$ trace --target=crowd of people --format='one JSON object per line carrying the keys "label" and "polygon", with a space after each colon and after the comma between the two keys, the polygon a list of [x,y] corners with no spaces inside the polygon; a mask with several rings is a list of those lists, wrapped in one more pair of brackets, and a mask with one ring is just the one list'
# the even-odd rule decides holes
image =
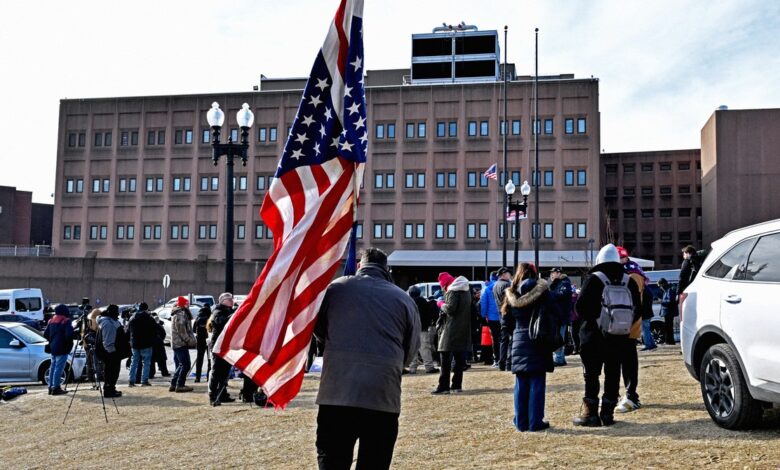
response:
{"label": "crowd of people", "polygon": [[[426,374],[439,374],[432,395],[447,395],[464,391],[464,372],[476,361],[482,361],[500,371],[509,371],[515,375],[513,424],[519,432],[543,431],[551,426],[545,418],[546,375],[558,367],[567,366],[566,354],[579,355],[582,364],[584,392],[581,407],[572,421],[576,426],[609,426],[615,422],[614,414],[631,412],[642,407],[638,391],[638,344],[642,337],[642,352],[657,348],[649,329],[653,307],[647,276],[624,248],[609,244],[600,249],[594,266],[586,273],[581,289],[577,289],[561,268],[553,268],[546,280],[532,263],[520,263],[514,270],[505,266],[492,273],[483,290],[472,289],[467,278],[443,272],[437,277],[441,288],[438,298],[426,299],[414,285],[406,293],[393,283],[384,251],[371,247],[362,253],[356,275],[338,278],[328,286],[316,321],[310,354],[323,353],[322,373],[316,402],[319,406],[316,444],[319,468],[349,468],[355,444],[359,441],[358,468],[389,468],[398,431],[402,374],[416,374],[422,365]],[[116,304],[83,316],[80,340],[87,353],[89,374],[98,383],[102,380],[105,397],[121,397],[116,385],[122,359],[129,358],[129,386],[149,386],[156,361],[163,376],[171,376],[169,392],[181,393],[194,391],[185,383],[191,370],[190,349],[197,349],[195,383],[201,380],[205,358],[209,403],[213,406],[235,401],[226,390],[232,365],[209,351],[233,314],[233,295],[223,292],[213,310],[202,308],[194,319],[185,298],[180,297],[172,314],[171,329],[175,371],[167,373],[164,343],[165,331],[143,302],[123,326]],[[50,342],[52,361],[49,394],[63,394],[59,378],[76,334],[69,321],[67,308],[59,306],[45,333]],[[658,284],[663,293],[661,304],[666,326],[665,343],[674,344],[673,321],[677,311],[676,290],[663,278]],[[695,277],[699,265],[693,247],[686,247],[679,292]],[[257,385],[245,377],[242,400],[256,400]],[[620,377],[626,392],[620,397]]]}

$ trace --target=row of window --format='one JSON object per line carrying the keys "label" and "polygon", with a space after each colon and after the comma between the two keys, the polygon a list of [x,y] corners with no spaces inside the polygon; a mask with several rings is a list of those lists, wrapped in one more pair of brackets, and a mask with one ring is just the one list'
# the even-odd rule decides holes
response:
{"label": "row of window", "polygon": [[[623,163],[623,173],[636,173],[636,163]],[[649,163],[642,163],[640,166],[642,172],[651,172],[655,171],[655,163],[651,162]],[[659,171],[671,171],[673,167],[672,162],[659,162]],[[604,171],[608,174],[616,174],[618,170],[618,164],[607,164]],[[691,169],[691,162],[678,162],[677,170],[682,171],[687,171]],[[696,169],[701,169],[701,165],[700,161],[696,161]]]}
{"label": "row of window", "polygon": [[[564,186],[587,186],[587,170],[582,169],[564,171]],[[457,171],[449,171],[447,172],[435,172],[435,188],[457,188]],[[374,189],[395,189],[395,173],[375,172],[374,177]],[[407,172],[404,176],[404,188],[425,188],[426,173],[421,172],[415,173]],[[470,171],[467,175],[467,187],[488,187],[488,179],[482,172]],[[532,186],[537,184],[537,176],[542,175],[542,186],[553,186],[554,180],[554,170],[539,170],[532,179]],[[511,171],[511,178],[514,184],[518,187],[521,183],[521,171]],[[501,181],[503,182],[505,175],[501,171]]]}
{"label": "row of window", "polygon": [[[171,191],[176,192],[190,192],[192,188],[191,176],[173,176],[171,180]],[[201,176],[199,190],[205,192],[219,190],[219,176]],[[146,192],[164,192],[164,177],[146,177],[144,187]],[[135,177],[123,178],[118,179],[117,192],[122,193],[126,192],[133,193],[137,191],[137,181]],[[65,183],[65,193],[84,193],[84,179],[67,179]],[[110,179],[93,178],[92,183],[92,193],[110,193]],[[256,179],[256,190],[261,191],[267,190],[273,180],[273,176],[259,175]],[[233,189],[239,191],[248,191],[248,177],[243,175],[233,178]]]}
{"label": "row of window", "polygon": [[[677,190],[679,195],[691,195],[691,185],[678,185]],[[654,195],[655,190],[653,186],[642,186],[640,190],[642,196],[650,196]],[[658,190],[660,195],[672,195],[672,186],[660,186]],[[605,197],[616,197],[618,192],[617,187],[605,188]],[[636,196],[636,187],[624,187],[623,192],[623,196]],[[696,192],[701,194],[701,185],[696,185]]]}
{"label": "row of window", "polygon": [[[124,130],[119,132],[119,147],[139,146],[139,132],[135,130]],[[93,147],[113,147],[113,131],[93,131]],[[194,136],[193,129],[189,128],[174,129],[174,145],[189,145],[193,143]],[[166,130],[147,130],[146,146],[161,146],[166,144]],[[276,127],[259,127],[257,133],[257,142],[276,142],[278,133]],[[68,137],[68,147],[86,147],[86,132],[69,132]],[[201,143],[206,144],[210,143],[211,137],[211,130],[205,127],[201,132]],[[239,139],[239,128],[230,128],[230,139],[236,143]]]}
{"label": "row of window", "polygon": [[[672,217],[674,212],[673,208],[662,208],[658,210],[659,217],[666,218]],[[655,209],[640,209],[641,218],[655,218]],[[693,213],[691,208],[678,208],[677,213],[678,217],[690,217]],[[636,218],[637,211],[634,209],[623,209],[623,218],[628,219],[632,219]],[[618,210],[610,210],[607,215],[611,218],[616,219],[618,214]],[[702,216],[701,208],[696,208],[696,216]]]}
{"label": "row of window", "polygon": [[[682,231],[677,233],[679,242],[688,242],[692,241],[692,232],[688,231]],[[640,235],[641,241],[646,242],[651,242],[655,241],[656,236],[655,232],[641,232]],[[657,234],[660,241],[666,242],[670,242],[674,241],[673,232],[661,232]],[[626,232],[622,234],[623,240],[627,242],[633,242],[637,241],[637,232]],[[698,239],[701,239],[701,233],[697,232]]]}

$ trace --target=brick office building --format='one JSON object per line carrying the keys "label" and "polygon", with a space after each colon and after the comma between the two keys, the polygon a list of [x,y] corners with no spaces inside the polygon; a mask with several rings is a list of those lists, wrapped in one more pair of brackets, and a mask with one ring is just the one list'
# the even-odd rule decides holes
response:
{"label": "brick office building", "polygon": [[[54,246],[57,256],[84,256],[90,250],[105,258],[220,259],[224,256],[225,180],[223,164],[214,168],[211,158],[210,133],[205,116],[212,101],[218,101],[228,117],[224,131],[238,133],[230,119],[243,102],[249,103],[256,116],[246,167],[236,166],[235,192],[236,260],[265,260],[270,254],[272,236],[259,218],[259,206],[273,176],[287,133],[301,97],[303,79],[270,80],[263,77],[258,91],[244,93],[61,100],[54,223]],[[532,78],[516,76],[509,66],[507,126],[501,125],[502,83],[497,76],[450,79],[415,79],[415,69],[368,71],[366,78],[369,139],[369,155],[359,209],[361,245],[375,245],[388,251],[421,250],[420,264],[425,264],[425,250],[443,250],[456,254],[489,247],[492,261],[500,247],[501,193],[497,183],[481,175],[492,163],[502,164],[502,128],[507,130],[508,174],[518,185],[531,177],[534,152]],[[599,239],[599,139],[598,80],[563,75],[539,78],[540,250],[548,255],[584,252],[590,239]],[[521,223],[521,250],[531,250],[530,220]]]}
{"label": "brick office building", "polygon": [[681,261],[680,247],[690,244],[702,246],[701,162],[699,149],[683,150],[616,153],[602,154],[601,174],[603,203],[601,216],[602,242],[611,241],[625,246],[633,256],[654,260],[656,269],[668,269],[679,268]]}

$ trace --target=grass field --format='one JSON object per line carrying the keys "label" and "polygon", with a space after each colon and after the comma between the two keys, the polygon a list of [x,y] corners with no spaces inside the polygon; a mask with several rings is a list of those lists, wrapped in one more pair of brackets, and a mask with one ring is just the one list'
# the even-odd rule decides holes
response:
{"label": "grass field", "polygon": [[[616,416],[618,423],[608,428],[575,428],[570,418],[578,412],[583,388],[579,358],[569,357],[569,365],[548,376],[546,413],[552,429],[539,433],[518,433],[511,424],[513,375],[478,364],[464,374],[464,394],[432,397],[428,392],[435,386],[436,375],[404,376],[402,412],[393,468],[414,469],[509,468],[526,467],[549,468],[780,468],[780,409],[767,411],[762,429],[748,432],[734,432],[715,427],[704,408],[697,383],[687,374],[677,347],[661,347],[654,352],[640,354],[640,393],[643,407],[635,412]],[[317,467],[314,445],[318,376],[307,376],[299,396],[282,412],[235,403],[217,408],[208,407],[205,384],[195,384],[196,393],[171,394],[162,380],[149,388],[119,388],[127,395],[116,400],[120,413],[107,401],[109,425],[104,420],[100,398],[95,391],[79,389],[66,424],[61,424],[71,396],[49,397],[43,387],[30,387],[30,393],[0,406],[0,469],[59,467],[64,468],[230,468],[289,469]],[[240,381],[231,381],[231,391],[235,397]]]}

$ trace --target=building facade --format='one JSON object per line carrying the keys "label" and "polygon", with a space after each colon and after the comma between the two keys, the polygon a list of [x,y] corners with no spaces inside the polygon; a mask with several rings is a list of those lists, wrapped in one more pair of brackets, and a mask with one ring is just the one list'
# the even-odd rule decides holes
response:
{"label": "building facade", "polygon": [[701,131],[703,241],[707,246],[732,230],[764,221],[780,218],[780,207],[775,196],[780,175],[780,109],[729,110],[720,108],[712,114]]}
{"label": "building facade", "polygon": [[601,211],[602,243],[612,242],[626,247],[632,256],[654,260],[656,269],[671,269],[679,267],[682,260],[680,252],[682,247],[689,244],[702,246],[702,196],[700,151],[696,149],[682,150],[618,153],[606,153],[601,155],[601,171],[603,207]]}
{"label": "building facade", "polygon": [[[176,96],[61,100],[54,221],[54,249],[57,256],[81,257],[92,251],[102,258],[223,259],[226,188],[224,161],[217,167],[213,166],[206,113],[213,101],[218,101],[230,119],[244,102],[248,102],[256,117],[250,140],[248,164],[235,167],[235,259],[240,260],[265,260],[271,253],[272,236],[259,217],[260,204],[271,181],[305,83],[300,80],[263,80],[257,92]],[[358,213],[360,242],[387,250],[500,250],[503,191],[497,182],[484,177],[483,172],[496,162],[501,170],[503,133],[506,129],[508,164],[506,173],[518,186],[525,180],[535,183],[532,173],[534,151],[532,81],[529,77],[512,77],[507,87],[507,125],[502,124],[502,81],[447,84],[408,84],[404,78],[410,70],[369,71],[366,78],[369,134],[369,154]],[[586,250],[589,239],[599,239],[599,165],[600,131],[597,80],[558,76],[538,80],[539,118],[540,250]],[[520,249],[532,250],[531,220],[520,223]],[[227,120],[222,131],[237,134],[236,124]],[[532,192],[530,215],[536,203]]]}

